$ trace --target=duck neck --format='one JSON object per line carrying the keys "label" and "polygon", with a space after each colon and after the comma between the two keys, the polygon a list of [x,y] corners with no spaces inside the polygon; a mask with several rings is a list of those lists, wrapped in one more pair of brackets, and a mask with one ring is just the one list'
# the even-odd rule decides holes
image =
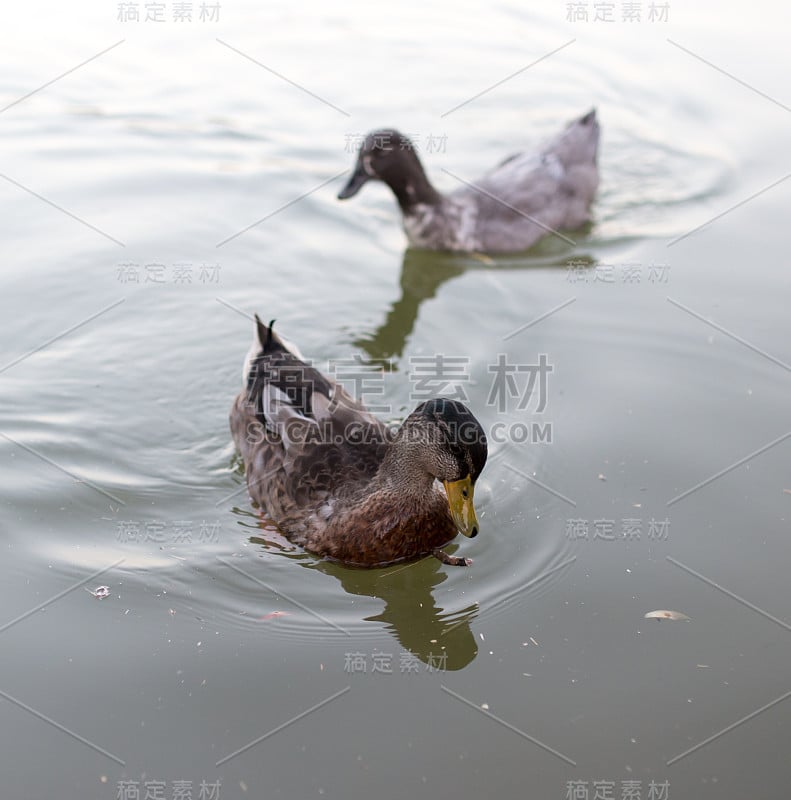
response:
{"label": "duck neck", "polygon": [[408,214],[416,206],[421,204],[438,205],[442,202],[442,196],[432,185],[428,179],[419,160],[415,154],[414,159],[410,159],[407,169],[400,170],[384,177],[385,182],[389,185],[395,196],[403,213]]}
{"label": "duck neck", "polygon": [[408,498],[414,503],[419,504],[431,495],[435,479],[422,465],[420,455],[420,445],[396,440],[391,445],[380,466],[377,478],[380,487],[387,491],[397,491],[400,496]]}

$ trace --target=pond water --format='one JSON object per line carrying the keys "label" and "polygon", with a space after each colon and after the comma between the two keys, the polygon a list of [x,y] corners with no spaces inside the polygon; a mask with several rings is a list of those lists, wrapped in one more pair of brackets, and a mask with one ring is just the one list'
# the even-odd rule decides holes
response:
{"label": "pond water", "polygon": [[[279,7],[224,0],[218,13],[195,2],[189,22],[166,0],[160,22],[127,20],[129,4],[32,2],[9,13],[2,63],[4,283],[0,298],[0,525],[3,547],[0,691],[3,797],[135,798],[317,797],[718,798],[783,797],[791,774],[784,744],[791,735],[790,455],[791,285],[786,231],[790,193],[787,5],[737,4],[612,4],[613,22],[595,20],[595,7],[564,3],[432,4],[305,3]],[[256,311],[324,369],[358,359],[388,406],[383,417],[401,419],[421,399],[418,370],[440,357],[455,370],[443,390],[464,394],[491,437],[490,459],[476,490],[482,534],[450,548],[475,560],[468,570],[430,560],[377,570],[351,570],[283,545],[252,508],[227,424]],[[362,133],[391,124],[414,136],[435,185],[449,191],[511,153],[536,144],[594,105],[602,123],[601,182],[592,225],[564,242],[551,237],[523,256],[483,258],[406,250],[395,204],[386,187],[371,185],[345,204],[335,200]],[[526,375],[544,356],[551,367],[545,397],[525,396]],[[497,363],[516,365],[514,390],[492,395]],[[656,622],[643,615],[665,608],[692,620]],[[641,20],[623,21],[629,5],[641,7]]]}

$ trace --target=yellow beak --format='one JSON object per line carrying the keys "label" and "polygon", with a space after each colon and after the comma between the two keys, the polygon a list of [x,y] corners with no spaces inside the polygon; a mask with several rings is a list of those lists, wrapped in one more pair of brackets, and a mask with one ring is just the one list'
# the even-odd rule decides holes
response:
{"label": "yellow beak", "polygon": [[447,495],[451,516],[459,531],[464,535],[470,538],[476,537],[479,529],[473,502],[473,486],[470,475],[461,480],[453,482],[445,481],[443,482]]}

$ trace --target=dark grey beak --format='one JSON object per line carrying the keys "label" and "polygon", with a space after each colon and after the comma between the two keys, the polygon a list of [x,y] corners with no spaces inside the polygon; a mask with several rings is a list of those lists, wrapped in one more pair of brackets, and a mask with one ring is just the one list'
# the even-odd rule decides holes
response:
{"label": "dark grey beak", "polygon": [[365,183],[372,179],[365,171],[361,163],[357,163],[355,169],[347,183],[337,196],[341,200],[347,199],[355,195]]}

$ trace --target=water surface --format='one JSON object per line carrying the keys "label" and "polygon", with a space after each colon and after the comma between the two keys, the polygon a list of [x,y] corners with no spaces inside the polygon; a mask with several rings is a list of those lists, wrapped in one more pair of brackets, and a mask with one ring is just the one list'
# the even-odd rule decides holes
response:
{"label": "water surface", "polygon": [[[492,796],[564,799],[571,783],[595,797],[595,780],[609,783],[616,798],[632,780],[644,797],[732,798],[782,796],[788,784],[789,676],[789,342],[786,220],[789,204],[787,10],[772,4],[693,11],[672,1],[667,22],[620,22],[568,22],[564,3],[531,10],[507,1],[486,12],[464,3],[300,5],[278,10],[229,1],[216,21],[174,23],[170,3],[163,24],[119,22],[113,5],[40,3],[14,10],[2,56],[4,107],[122,39],[108,52],[3,112],[4,285],[0,300],[4,360],[0,367],[0,525],[4,545],[0,763],[6,797],[112,798],[159,780],[172,798],[178,783],[221,785],[218,797]],[[250,505],[226,421],[250,338],[252,312],[270,318],[320,366],[356,356],[379,372],[393,420],[414,407],[416,358],[464,358],[459,386],[492,438],[492,456],[477,488],[482,534],[457,546],[475,564],[465,571],[431,560],[377,570],[349,570],[280,544]],[[471,179],[511,152],[535,144],[593,105],[602,122],[601,186],[590,228],[518,256],[487,259],[405,250],[394,203],[384,186],[368,186],[346,205],[334,200],[360,134],[393,124],[422,142],[428,172],[442,190],[456,188],[447,171]],[[493,364],[535,365],[543,353],[552,366],[545,411],[490,403]],[[692,622],[653,622],[642,617],[657,608],[684,612]],[[551,425],[551,440],[517,441],[533,424]],[[85,591],[110,586],[104,601]]]}

